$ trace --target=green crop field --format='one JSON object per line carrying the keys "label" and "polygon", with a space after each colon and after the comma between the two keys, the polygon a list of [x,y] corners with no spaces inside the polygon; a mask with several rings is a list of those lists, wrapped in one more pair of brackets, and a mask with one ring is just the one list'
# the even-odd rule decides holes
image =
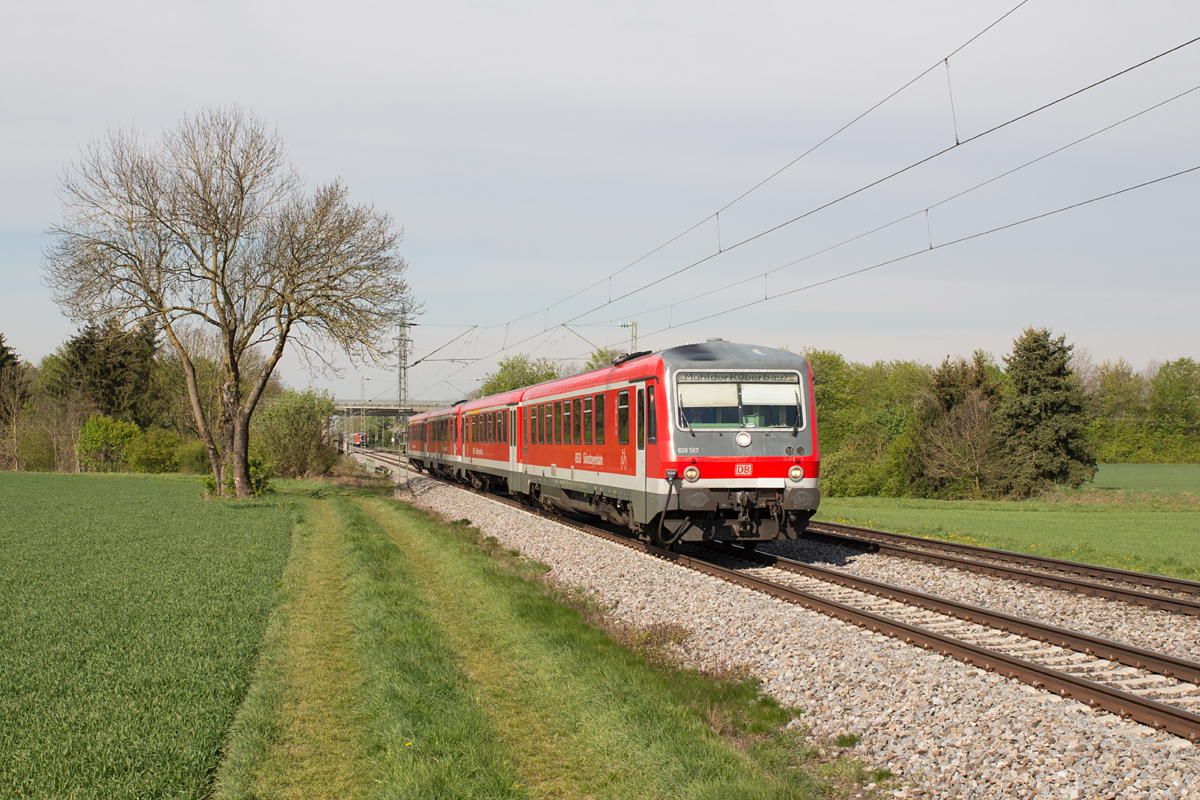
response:
{"label": "green crop field", "polygon": [[0,473],[0,796],[30,798],[92,798],[205,797],[210,794],[223,738],[248,684],[288,550],[293,506],[281,500],[240,503],[205,502],[195,478],[112,475],[60,475]]}
{"label": "green crop field", "polygon": [[1168,465],[1150,464],[1106,464],[1100,466],[1094,479],[1090,486],[1100,489],[1112,489],[1133,492],[1189,493],[1200,495],[1200,465],[1194,464]]}

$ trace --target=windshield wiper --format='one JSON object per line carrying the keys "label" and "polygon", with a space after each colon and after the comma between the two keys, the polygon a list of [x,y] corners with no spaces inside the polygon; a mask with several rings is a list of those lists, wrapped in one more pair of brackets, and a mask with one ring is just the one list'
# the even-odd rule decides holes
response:
{"label": "windshield wiper", "polygon": [[681,418],[689,433],[694,437],[695,433],[691,426],[686,414],[686,412],[682,406],[680,406],[680,414]]}

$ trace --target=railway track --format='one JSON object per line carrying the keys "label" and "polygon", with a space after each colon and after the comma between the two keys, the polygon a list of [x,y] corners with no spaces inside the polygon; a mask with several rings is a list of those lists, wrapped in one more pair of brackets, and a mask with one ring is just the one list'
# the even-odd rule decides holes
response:
{"label": "railway track", "polygon": [[[875,581],[765,553],[749,551],[735,545],[694,546],[682,551],[667,551],[614,532],[549,513],[497,495],[475,492],[496,501],[675,563],[939,653],[1117,715],[1200,743],[1200,664],[1183,659]],[[400,472],[399,458],[387,453],[382,460]]]}
{"label": "railway track", "polygon": [[820,521],[811,521],[804,536],[824,541],[884,553],[888,555],[1069,591],[1074,593],[1108,598],[1176,613],[1200,616],[1200,583],[1179,579],[1031,555]]}

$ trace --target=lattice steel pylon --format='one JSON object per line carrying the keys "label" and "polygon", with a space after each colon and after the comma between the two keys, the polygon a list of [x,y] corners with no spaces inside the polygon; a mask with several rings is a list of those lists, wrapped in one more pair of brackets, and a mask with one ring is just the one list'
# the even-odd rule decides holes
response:
{"label": "lattice steel pylon", "polygon": [[408,394],[408,364],[410,341],[406,330],[414,324],[408,321],[407,308],[401,312],[398,324],[399,333],[398,342],[398,372],[397,399],[398,407],[397,426],[397,439],[398,453],[407,454],[407,428],[409,399]]}

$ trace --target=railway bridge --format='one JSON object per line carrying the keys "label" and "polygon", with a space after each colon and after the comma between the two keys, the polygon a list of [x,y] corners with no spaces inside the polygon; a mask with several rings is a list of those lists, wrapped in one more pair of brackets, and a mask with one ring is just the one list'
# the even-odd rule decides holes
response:
{"label": "railway bridge", "polygon": [[334,399],[334,417],[332,421],[332,436],[339,441],[349,438],[349,434],[364,432],[367,442],[383,447],[393,447],[405,443],[406,420],[413,415],[452,405],[456,400],[409,400],[402,403],[390,400]]}

